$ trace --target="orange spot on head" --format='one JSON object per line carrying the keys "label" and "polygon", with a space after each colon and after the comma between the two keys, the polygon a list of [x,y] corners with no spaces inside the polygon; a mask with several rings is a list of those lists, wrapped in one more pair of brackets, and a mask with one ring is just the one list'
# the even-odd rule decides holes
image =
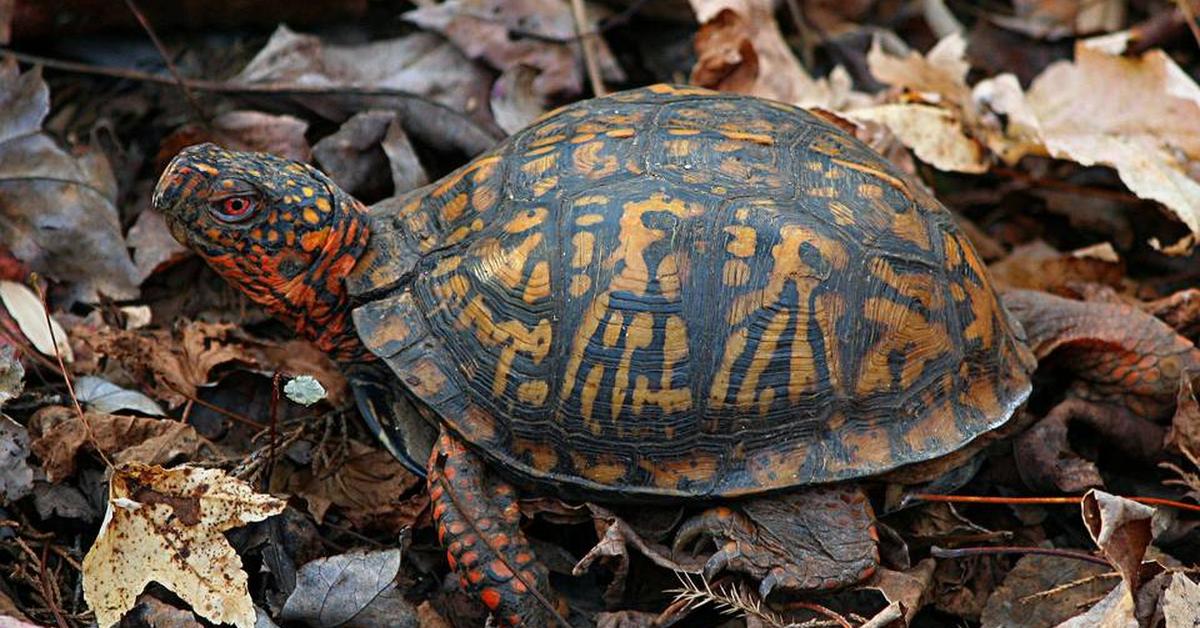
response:
{"label": "orange spot on head", "polygon": [[328,231],[324,229],[306,233],[301,237],[301,247],[306,251],[313,251],[323,246],[328,236]]}

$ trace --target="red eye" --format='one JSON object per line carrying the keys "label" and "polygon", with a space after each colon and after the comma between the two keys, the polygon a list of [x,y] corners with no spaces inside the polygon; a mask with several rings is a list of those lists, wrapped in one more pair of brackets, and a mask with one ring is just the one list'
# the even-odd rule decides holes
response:
{"label": "red eye", "polygon": [[218,218],[228,221],[238,221],[246,218],[250,216],[255,208],[255,199],[243,196],[234,196],[216,202],[213,209]]}

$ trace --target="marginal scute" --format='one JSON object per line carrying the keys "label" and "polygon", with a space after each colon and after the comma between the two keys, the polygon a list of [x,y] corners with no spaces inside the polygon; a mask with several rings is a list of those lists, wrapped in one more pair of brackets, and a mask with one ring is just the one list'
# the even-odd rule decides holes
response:
{"label": "marginal scute", "polygon": [[988,282],[984,266],[947,211],[928,193],[861,143],[818,118],[786,105],[687,87],[653,86],[558,109],[446,178],[372,212],[372,248],[352,291],[367,300],[354,315],[364,341],[453,433],[517,481],[552,486],[558,494],[625,498],[702,498],[743,495],[880,474],[954,453],[1007,421],[1028,395],[1033,361]]}

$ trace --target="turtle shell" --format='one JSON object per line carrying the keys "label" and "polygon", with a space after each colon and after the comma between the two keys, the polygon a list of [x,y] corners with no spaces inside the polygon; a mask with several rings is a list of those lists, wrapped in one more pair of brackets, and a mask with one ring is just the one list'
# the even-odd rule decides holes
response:
{"label": "turtle shell", "polygon": [[842,130],[797,108],[755,98],[661,84],[560,108],[438,182],[372,210],[372,241],[350,290],[368,301],[353,314],[365,346],[389,364],[401,382],[454,432],[511,477],[528,484],[553,484],[562,492],[595,496],[704,498],[745,494],[864,477],[950,454],[1006,422],[1029,395],[1033,360],[991,286],[982,262],[947,210],[913,181]]}

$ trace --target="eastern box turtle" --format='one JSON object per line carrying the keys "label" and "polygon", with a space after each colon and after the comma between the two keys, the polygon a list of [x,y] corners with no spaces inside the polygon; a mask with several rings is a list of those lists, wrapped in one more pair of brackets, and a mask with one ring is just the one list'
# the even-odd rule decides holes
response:
{"label": "eastern box turtle", "polygon": [[[686,87],[657,85],[562,107],[441,180],[367,210],[313,167],[267,155],[230,152],[209,144],[184,149],[163,173],[153,200],[176,236],[255,301],[343,363],[357,387],[361,410],[393,453],[408,460],[433,450],[427,473],[440,537],[462,579],[503,624],[542,623],[553,615],[554,596],[520,529],[513,487],[485,473],[482,462],[526,491],[612,502],[730,498],[878,475],[957,452],[1008,421],[1029,394],[1033,360],[989,283],[983,263],[942,205],[866,146],[827,122],[789,105]],[[392,422],[389,393],[402,392],[417,402],[440,433],[434,438]]]}

